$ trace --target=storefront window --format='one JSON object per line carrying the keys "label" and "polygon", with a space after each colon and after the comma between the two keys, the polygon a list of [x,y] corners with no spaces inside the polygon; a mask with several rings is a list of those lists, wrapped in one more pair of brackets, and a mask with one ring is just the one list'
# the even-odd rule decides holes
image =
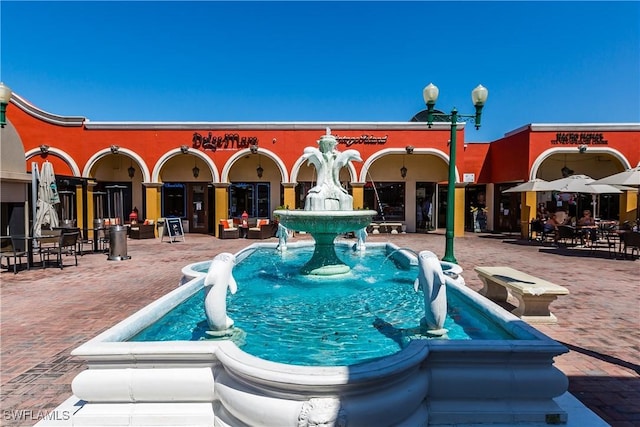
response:
{"label": "storefront window", "polygon": [[250,217],[268,218],[271,214],[270,199],[270,183],[235,183],[229,186],[229,208],[231,217],[239,217],[245,210]]}
{"label": "storefront window", "polygon": [[487,223],[488,207],[486,203],[486,185],[477,185],[473,186],[469,186],[465,188],[465,231],[483,232],[487,230],[488,225]]}
{"label": "storefront window", "polygon": [[378,215],[374,216],[373,221],[405,221],[405,182],[390,182],[376,183],[375,188],[372,182],[366,182],[364,189],[364,203],[366,209],[378,210]]}
{"label": "storefront window", "polygon": [[165,183],[162,188],[162,217],[186,217],[185,200],[185,185],[180,183]]}

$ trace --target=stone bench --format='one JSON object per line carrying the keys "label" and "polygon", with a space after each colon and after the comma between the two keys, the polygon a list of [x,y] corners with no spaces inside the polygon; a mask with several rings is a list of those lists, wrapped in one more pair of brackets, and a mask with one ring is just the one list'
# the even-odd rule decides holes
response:
{"label": "stone bench", "polygon": [[500,302],[506,301],[510,292],[518,301],[518,307],[513,310],[513,314],[530,323],[548,324],[557,323],[557,318],[550,312],[549,305],[561,295],[568,295],[570,291],[566,288],[508,267],[487,267],[479,266],[474,269],[485,286],[478,292],[493,301]]}
{"label": "stone bench", "polygon": [[371,223],[372,230],[371,233],[374,234],[378,234],[382,232],[396,234],[402,233],[402,228],[403,224],[399,222],[383,222],[379,223]]}

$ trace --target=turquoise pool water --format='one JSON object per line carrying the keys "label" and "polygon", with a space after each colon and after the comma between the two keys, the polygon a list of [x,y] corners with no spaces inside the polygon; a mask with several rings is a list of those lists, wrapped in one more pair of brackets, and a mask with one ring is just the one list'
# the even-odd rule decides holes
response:
{"label": "turquoise pool water", "polygon": [[[248,256],[234,268],[234,276],[238,284],[238,293],[227,298],[227,313],[235,322],[235,326],[243,331],[243,339],[236,341],[239,347],[248,353],[267,360],[296,365],[328,365],[332,366],[349,365],[382,357],[398,352],[413,339],[430,339],[420,333],[420,320],[424,315],[424,304],[421,292],[415,292],[413,286],[418,270],[417,266],[402,267],[386,257],[386,252],[381,248],[368,249],[364,256],[347,248],[337,248],[338,256],[353,270],[347,275],[336,278],[301,276],[299,271],[313,253],[313,247],[307,247],[282,253],[270,248],[261,248]],[[203,306],[204,294],[201,290],[130,340],[137,341],[206,340],[207,324]],[[514,339],[511,335],[487,319],[453,292],[448,292],[449,309],[445,326],[449,331],[445,339],[463,340],[476,339]],[[208,270],[208,264],[203,263],[203,271]]]}

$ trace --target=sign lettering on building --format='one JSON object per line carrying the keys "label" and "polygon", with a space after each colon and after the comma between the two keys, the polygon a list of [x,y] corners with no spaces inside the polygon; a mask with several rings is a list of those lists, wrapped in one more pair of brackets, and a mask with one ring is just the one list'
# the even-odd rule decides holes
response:
{"label": "sign lettering on building", "polygon": [[335,137],[338,143],[339,144],[343,144],[349,146],[356,144],[384,144],[387,142],[388,136],[376,137],[377,136],[363,134],[359,136],[354,137],[346,136],[342,136],[336,135]]}
{"label": "sign lettering on building", "polygon": [[551,145],[608,145],[608,140],[604,139],[603,133],[587,132],[574,133],[570,132],[560,132],[556,134],[556,138],[551,140]]}
{"label": "sign lettering on building", "polygon": [[215,151],[219,149],[242,149],[258,145],[258,137],[253,137],[241,136],[237,134],[226,134],[219,136],[215,136],[210,131],[206,137],[196,132],[192,135],[192,148],[197,149],[210,150]]}

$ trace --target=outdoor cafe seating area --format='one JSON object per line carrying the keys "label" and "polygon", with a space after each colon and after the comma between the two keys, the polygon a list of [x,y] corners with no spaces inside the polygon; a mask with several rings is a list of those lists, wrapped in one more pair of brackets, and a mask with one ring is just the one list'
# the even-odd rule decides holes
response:
{"label": "outdoor cafe seating area", "polygon": [[218,227],[219,238],[224,239],[235,239],[239,238],[258,239],[262,240],[277,236],[276,235],[278,224],[266,218],[244,218],[231,218],[220,220]]}
{"label": "outdoor cafe seating area", "polygon": [[597,221],[595,226],[581,227],[577,225],[561,224],[557,226],[557,235],[554,231],[546,232],[542,221],[535,219],[529,225],[529,240],[540,242],[544,244],[556,244],[563,247],[584,250],[589,254],[593,254],[599,251],[606,252],[610,258],[619,259],[636,259],[640,257],[640,232],[637,221],[626,221],[620,224],[616,221]]}

